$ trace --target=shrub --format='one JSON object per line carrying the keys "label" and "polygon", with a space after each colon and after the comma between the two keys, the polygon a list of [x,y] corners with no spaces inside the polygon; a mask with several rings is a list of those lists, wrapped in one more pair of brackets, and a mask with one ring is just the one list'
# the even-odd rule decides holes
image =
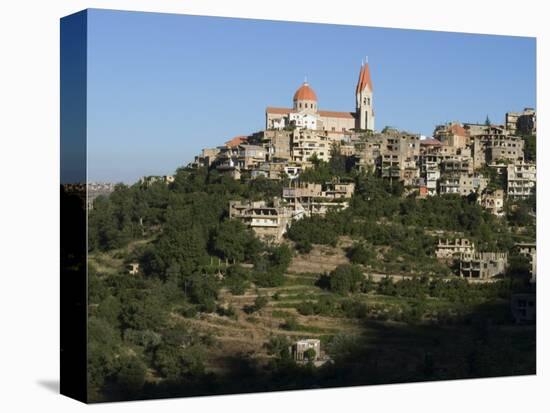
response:
{"label": "shrub", "polygon": [[358,291],[358,285],[364,278],[362,271],[357,266],[345,264],[339,266],[330,273],[330,290],[337,293],[342,294],[352,293]]}

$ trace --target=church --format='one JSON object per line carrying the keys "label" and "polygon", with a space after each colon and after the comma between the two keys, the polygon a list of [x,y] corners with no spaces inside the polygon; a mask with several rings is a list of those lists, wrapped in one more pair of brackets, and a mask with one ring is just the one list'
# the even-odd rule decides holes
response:
{"label": "church", "polygon": [[294,126],[298,128],[332,132],[343,132],[353,130],[367,130],[374,131],[375,121],[373,106],[373,88],[368,63],[364,63],[361,67],[356,88],[356,112],[348,112],[325,110],[320,110],[316,93],[307,82],[303,83],[295,93],[293,99],[293,108],[267,107],[266,112],[266,129],[281,129]]}

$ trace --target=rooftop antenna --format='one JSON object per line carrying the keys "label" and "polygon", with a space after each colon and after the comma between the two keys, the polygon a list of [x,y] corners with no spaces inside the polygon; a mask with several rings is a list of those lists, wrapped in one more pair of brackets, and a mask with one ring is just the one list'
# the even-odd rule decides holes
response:
{"label": "rooftop antenna", "polygon": [[307,83],[307,76],[308,75],[304,76],[304,83],[308,84]]}
{"label": "rooftop antenna", "polygon": [[365,60],[361,59],[361,67],[364,65],[364,61]]}
{"label": "rooftop antenna", "polygon": [[366,64],[368,64],[368,56],[366,56],[365,61]]}

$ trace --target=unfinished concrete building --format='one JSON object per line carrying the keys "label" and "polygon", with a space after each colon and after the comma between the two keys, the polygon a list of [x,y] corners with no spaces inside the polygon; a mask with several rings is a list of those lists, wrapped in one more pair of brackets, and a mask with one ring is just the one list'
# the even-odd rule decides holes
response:
{"label": "unfinished concrete building", "polygon": [[524,157],[524,142],[522,138],[517,136],[509,135],[505,129],[499,127],[487,126],[484,133],[471,137],[471,147],[474,169],[477,169],[487,164],[502,162],[514,162],[523,161]]}
{"label": "unfinished concrete building", "polygon": [[435,254],[438,259],[442,259],[447,260],[454,258],[458,258],[463,253],[472,253],[476,250],[473,242],[466,238],[444,239],[439,238]]}
{"label": "unfinished concrete building", "polygon": [[264,201],[259,201],[255,202],[249,201],[231,201],[229,205],[229,219],[237,219],[253,230],[257,237],[267,242],[280,242],[287,229],[290,224],[292,217],[292,211],[285,207],[281,206],[277,199],[272,207]]}
{"label": "unfinished concrete building", "polygon": [[536,243],[534,242],[531,243],[527,242],[517,243],[515,247],[519,254],[529,259],[530,267],[530,273],[531,277],[530,281],[533,283],[536,282],[536,266],[537,268],[536,261],[537,261],[536,256]]}
{"label": "unfinished concrete building", "polygon": [[283,188],[283,199],[288,207],[292,209],[294,219],[318,215],[322,216],[331,211],[336,211],[346,209],[349,205],[348,199],[352,197],[355,187],[355,183],[341,183],[337,181],[323,184],[309,183],[310,182],[299,183],[292,187]]}
{"label": "unfinished concrete building", "polygon": [[514,319],[517,324],[531,323],[536,321],[536,293],[516,293],[511,295],[511,309],[512,315]]}
{"label": "unfinished concrete building", "polygon": [[[298,362],[305,361],[314,361],[320,358],[321,352],[320,339],[304,339],[298,341],[291,346],[290,351],[293,359]],[[307,360],[306,353],[309,349],[314,351],[314,356],[312,360]]]}
{"label": "unfinished concrete building", "polygon": [[536,164],[532,163],[518,162],[507,166],[507,189],[508,197],[514,199],[524,199],[534,194],[535,193],[536,179]]}
{"label": "unfinished concrete building", "polygon": [[508,259],[507,253],[497,252],[468,252],[460,254],[460,260],[459,275],[464,278],[483,279],[488,279],[502,274],[506,271]]}
{"label": "unfinished concrete building", "polygon": [[507,130],[512,134],[516,134],[516,132],[527,134],[536,133],[536,111],[532,108],[526,108],[520,112],[507,112],[505,115],[505,125]]}
{"label": "unfinished concrete building", "polygon": [[481,193],[487,186],[488,180],[481,175],[457,174],[455,175],[449,175],[440,179],[439,184],[439,194],[458,194],[462,196],[467,196],[473,193]]}
{"label": "unfinished concrete building", "polygon": [[490,192],[486,190],[478,197],[478,201],[481,206],[489,211],[494,215],[499,217],[504,215],[504,201],[505,195],[503,190],[499,189]]}
{"label": "unfinished concrete building", "polygon": [[299,130],[294,130],[291,136],[291,158],[294,163],[301,166],[306,167],[311,165],[310,158],[315,155],[320,160],[326,161],[330,160],[332,142],[329,137],[307,129],[303,129]]}

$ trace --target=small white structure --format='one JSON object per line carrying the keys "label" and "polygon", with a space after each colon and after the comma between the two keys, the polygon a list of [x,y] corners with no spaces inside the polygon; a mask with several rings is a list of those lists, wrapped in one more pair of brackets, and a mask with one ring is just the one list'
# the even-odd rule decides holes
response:
{"label": "small white structure", "polygon": [[137,275],[139,272],[139,263],[129,263],[127,266],[128,274],[133,275]]}
{"label": "small white structure", "polygon": [[[320,339],[303,339],[305,340],[300,340],[295,343],[291,348],[291,352],[292,356],[295,361],[317,361],[320,357]],[[311,348],[315,353],[315,357],[311,360],[307,360],[305,354]]]}
{"label": "small white structure", "polygon": [[295,125],[298,128],[310,129],[317,130],[317,116],[313,114],[300,112],[296,113],[289,113],[289,120],[291,125]]}

